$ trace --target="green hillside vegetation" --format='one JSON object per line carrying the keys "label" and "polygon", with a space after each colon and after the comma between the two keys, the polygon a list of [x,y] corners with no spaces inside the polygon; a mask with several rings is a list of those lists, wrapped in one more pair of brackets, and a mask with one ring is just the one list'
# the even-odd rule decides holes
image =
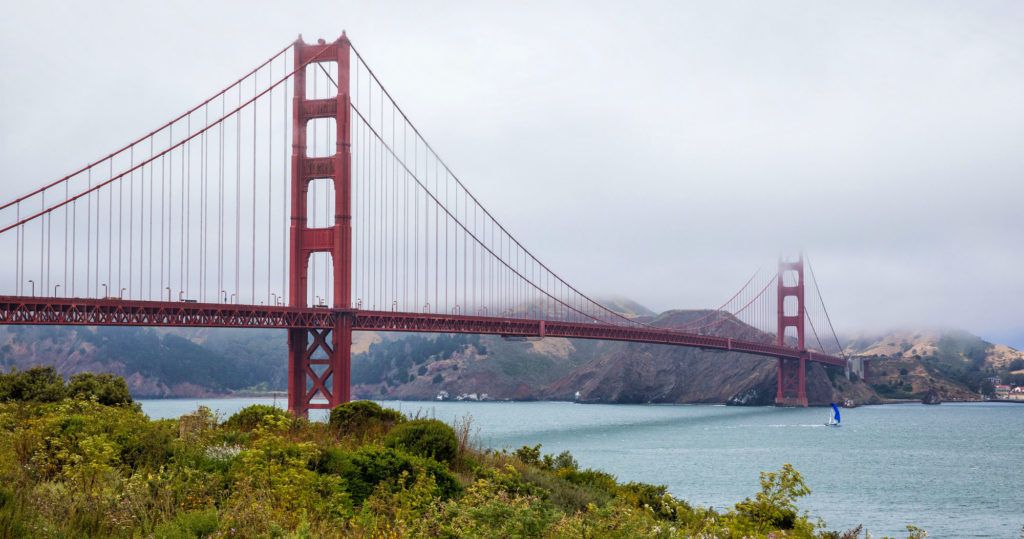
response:
{"label": "green hillside vegetation", "polygon": [[[41,346],[48,342],[61,343],[74,339],[75,348],[66,353],[87,354],[111,363],[116,363],[120,372],[135,373],[158,380],[168,386],[190,383],[200,383],[213,392],[228,392],[256,385],[267,380],[263,368],[256,368],[252,361],[226,355],[199,345],[179,335],[149,329],[119,327],[76,328],[72,334],[67,328],[44,326],[14,326],[7,329],[15,345],[35,344]],[[14,352],[11,345],[0,346],[0,365],[13,366],[12,356]]]}
{"label": "green hillside vegetation", "polygon": [[661,486],[619,482],[609,474],[580,467],[571,454],[542,455],[540,446],[525,447],[512,453],[483,450],[471,444],[469,422],[453,427],[432,419],[408,418],[369,402],[353,402],[334,409],[328,423],[308,422],[266,405],[247,408],[223,422],[205,407],[175,420],[149,420],[129,398],[113,398],[125,384],[115,377],[81,377],[66,384],[50,370],[5,374],[0,384],[0,537],[552,537],[858,537],[859,529],[842,534],[825,531],[797,509],[796,500],[810,492],[798,472],[789,466],[761,476],[761,490],[724,513],[695,507],[675,498]]}
{"label": "green hillside vegetation", "polygon": [[395,340],[387,340],[372,344],[366,353],[355,355],[352,364],[352,383],[357,384],[373,384],[382,382],[395,386],[411,381],[416,375],[414,368],[436,360],[446,358],[469,347],[474,347],[482,354],[486,354],[486,348],[480,344],[480,335],[452,334],[427,335],[411,335]]}
{"label": "green hillside vegetation", "polygon": [[[961,387],[972,394],[993,395],[994,387],[990,379],[997,377],[1012,385],[1024,384],[1024,375],[1013,372],[1024,366],[1024,360],[1015,360],[1003,368],[997,368],[988,361],[993,345],[974,335],[963,331],[944,331],[936,342],[934,350],[929,353],[910,355],[911,342],[902,343],[903,354],[895,357],[880,357],[876,367],[878,378],[873,380],[872,387],[880,396],[888,398],[918,399],[930,388],[946,382]],[[918,366],[924,369],[925,376],[923,380],[913,375]]]}

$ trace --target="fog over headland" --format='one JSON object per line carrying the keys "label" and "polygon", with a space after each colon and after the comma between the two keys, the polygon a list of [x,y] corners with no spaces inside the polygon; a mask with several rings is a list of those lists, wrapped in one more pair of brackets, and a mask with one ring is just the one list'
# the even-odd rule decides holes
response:
{"label": "fog over headland", "polygon": [[5,201],[107,153],[197,103],[302,33],[308,41],[348,34],[419,128],[483,203],[540,258],[585,292],[629,297],[655,310],[718,305],[759,266],[770,266],[780,251],[807,250],[838,329],[852,331],[911,325],[957,327],[1024,347],[1024,5],[1019,2],[640,2],[220,2],[40,2],[10,3],[0,21],[0,164],[0,198]]}

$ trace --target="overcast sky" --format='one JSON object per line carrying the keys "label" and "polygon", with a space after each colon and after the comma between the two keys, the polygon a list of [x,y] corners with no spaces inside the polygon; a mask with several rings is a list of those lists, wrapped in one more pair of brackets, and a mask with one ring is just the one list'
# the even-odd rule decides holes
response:
{"label": "overcast sky", "polygon": [[9,2],[0,23],[0,199],[7,200],[107,153],[194,105],[302,33],[308,41],[336,38],[344,29],[401,104],[453,169],[506,226],[554,269],[588,293],[630,297],[656,310],[714,306],[729,296],[758,265],[772,265],[778,253],[804,249],[812,259],[837,328],[848,331],[899,326],[940,325],[965,328],[993,340],[1024,346],[1024,2],[903,2],[206,2]]}

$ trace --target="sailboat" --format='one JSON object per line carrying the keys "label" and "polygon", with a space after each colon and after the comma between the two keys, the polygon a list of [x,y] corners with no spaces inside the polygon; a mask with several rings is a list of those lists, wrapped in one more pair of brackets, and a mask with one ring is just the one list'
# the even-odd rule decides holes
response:
{"label": "sailboat", "polygon": [[841,416],[840,411],[838,407],[835,403],[831,403],[832,411],[828,420],[826,423],[826,426],[839,427],[841,422]]}

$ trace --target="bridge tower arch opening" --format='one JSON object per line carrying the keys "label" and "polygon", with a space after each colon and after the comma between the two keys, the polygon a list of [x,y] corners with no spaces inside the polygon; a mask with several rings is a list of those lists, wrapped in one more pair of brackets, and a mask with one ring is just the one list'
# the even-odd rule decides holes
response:
{"label": "bridge tower arch opening", "polygon": [[[332,64],[330,71],[336,70],[338,92],[335,96],[319,99],[307,97],[306,69],[297,70],[293,78],[291,180],[291,206],[289,240],[289,307],[319,307],[309,304],[308,291],[311,259],[315,253],[328,253],[331,261],[332,298],[323,298],[323,308],[335,310],[337,317],[333,327],[325,329],[297,327],[288,330],[288,407],[293,414],[305,417],[310,409],[328,409],[350,400],[351,347],[353,318],[351,297],[352,255],[350,98],[349,84],[350,45],[345,34],[332,43],[305,44],[300,37],[294,45],[294,65]],[[331,181],[333,188],[333,217],[322,226],[311,224],[309,218],[309,192],[312,182]],[[332,118],[336,130],[334,154],[326,155],[309,151],[308,141],[309,123]]]}
{"label": "bridge tower arch opening", "polygon": [[[780,258],[777,281],[777,346],[787,346],[787,340],[795,340],[798,350],[805,351],[805,309],[804,266],[803,257],[801,253],[796,260],[790,261]],[[806,392],[806,372],[807,354],[803,351],[799,359],[779,357],[777,369],[777,387],[775,403],[780,406],[808,406]]]}

